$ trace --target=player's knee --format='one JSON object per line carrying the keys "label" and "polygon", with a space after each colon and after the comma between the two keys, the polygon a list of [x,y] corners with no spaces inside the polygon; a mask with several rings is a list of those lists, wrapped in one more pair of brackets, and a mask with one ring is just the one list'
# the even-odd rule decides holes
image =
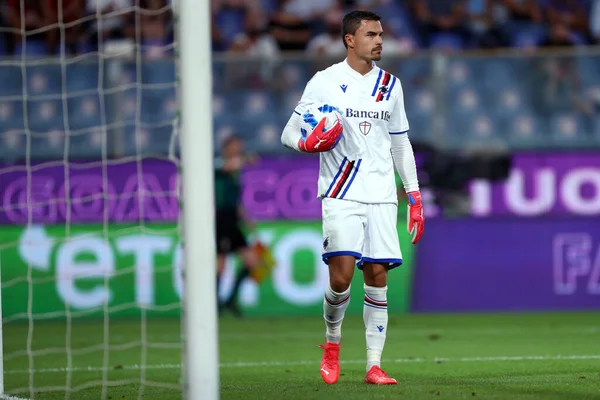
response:
{"label": "player's knee", "polygon": [[387,285],[387,269],[385,266],[378,264],[365,263],[363,266],[363,272],[365,284],[369,286],[378,287],[383,287]]}
{"label": "player's knee", "polygon": [[355,267],[355,259],[352,257],[346,257],[342,256],[329,259],[329,276],[331,289],[339,293],[346,291],[349,287],[352,280]]}
{"label": "player's knee", "polygon": [[330,276],[330,284],[331,288],[334,292],[341,293],[345,291],[349,288],[351,283],[351,279],[349,279],[346,277],[342,275],[336,275],[334,276]]}
{"label": "player's knee", "polygon": [[365,278],[365,282],[368,286],[377,287],[383,287],[387,285],[387,274],[378,274],[369,279],[369,280]]}

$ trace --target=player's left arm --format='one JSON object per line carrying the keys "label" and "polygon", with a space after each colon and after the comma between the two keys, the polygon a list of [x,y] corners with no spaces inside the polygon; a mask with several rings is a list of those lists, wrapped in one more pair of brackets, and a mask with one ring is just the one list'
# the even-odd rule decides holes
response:
{"label": "player's left arm", "polygon": [[407,213],[407,228],[409,233],[412,234],[412,243],[415,244],[419,241],[424,231],[424,215],[413,148],[408,136],[409,126],[404,106],[404,102],[402,88],[398,81],[397,87],[399,92],[396,98],[396,103],[389,124],[389,133],[391,137],[391,154],[396,169],[400,176],[409,201]]}
{"label": "player's left arm", "polygon": [[301,152],[315,153],[332,150],[341,138],[343,131],[343,127],[340,119],[327,129],[325,130],[326,118],[321,119],[311,132],[304,131],[302,134],[302,115],[310,105],[320,101],[323,97],[323,77],[322,72],[317,72],[308,83],[298,104],[283,130],[281,137],[281,142],[286,147]]}

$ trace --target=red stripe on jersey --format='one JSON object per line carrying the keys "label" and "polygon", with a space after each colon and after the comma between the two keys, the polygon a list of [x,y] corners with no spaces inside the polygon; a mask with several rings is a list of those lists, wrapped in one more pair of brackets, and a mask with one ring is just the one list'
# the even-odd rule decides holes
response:
{"label": "red stripe on jersey", "polygon": [[343,186],[347,180],[350,174],[350,173],[354,166],[354,161],[351,162],[347,164],[342,176],[339,181],[332,193],[330,197],[335,198],[340,192]]}
{"label": "red stripe on jersey", "polygon": [[376,102],[379,102],[383,100],[384,94],[381,88],[387,86],[389,83],[391,78],[391,74],[387,73],[389,72],[384,71],[384,76],[382,81],[378,93],[376,97]]}
{"label": "red stripe on jersey", "polygon": [[382,84],[382,86],[385,86],[389,84],[391,75],[387,72],[385,72]]}

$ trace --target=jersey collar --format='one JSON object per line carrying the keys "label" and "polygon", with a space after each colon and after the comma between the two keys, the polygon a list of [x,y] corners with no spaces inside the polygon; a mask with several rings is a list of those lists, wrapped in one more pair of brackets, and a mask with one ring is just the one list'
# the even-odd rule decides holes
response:
{"label": "jersey collar", "polygon": [[359,79],[364,79],[376,74],[379,69],[375,62],[373,60],[372,63],[373,67],[371,71],[364,75],[361,74],[355,70],[348,64],[347,59],[346,57],[342,63],[348,74]]}

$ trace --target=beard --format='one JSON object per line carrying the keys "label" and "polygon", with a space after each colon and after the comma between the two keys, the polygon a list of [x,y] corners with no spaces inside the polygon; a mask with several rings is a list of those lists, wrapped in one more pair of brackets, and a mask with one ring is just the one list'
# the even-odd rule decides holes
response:
{"label": "beard", "polygon": [[372,60],[375,61],[380,61],[382,58],[382,50],[381,48],[379,49],[374,49],[371,54]]}

